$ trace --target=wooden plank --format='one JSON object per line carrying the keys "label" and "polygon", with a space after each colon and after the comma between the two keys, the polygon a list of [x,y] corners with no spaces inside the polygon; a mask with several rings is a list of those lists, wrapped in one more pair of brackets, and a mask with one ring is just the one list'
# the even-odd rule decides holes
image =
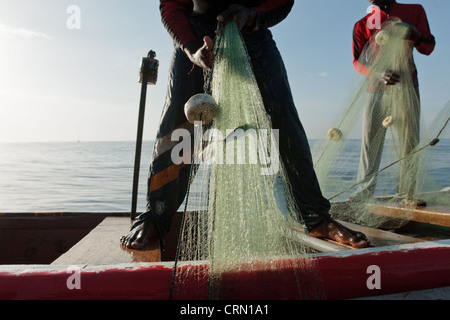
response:
{"label": "wooden plank", "polygon": [[[372,228],[337,220],[341,224],[352,230],[364,233],[370,242],[370,247],[379,247],[397,245],[412,243],[423,242],[424,240],[391,232]],[[293,228],[293,232],[288,235],[302,242],[313,249],[319,252],[332,252],[348,250],[358,250],[350,246],[342,244],[332,240],[314,238],[304,234],[303,230],[304,229],[298,226]]]}
{"label": "wooden plank", "polygon": [[403,207],[397,204],[392,204],[390,203],[385,205],[377,204],[373,204],[369,205],[370,211],[375,214],[401,219],[443,226],[450,227],[450,208],[447,206],[430,206],[413,208]]}
{"label": "wooden plank", "polygon": [[305,234],[303,228],[295,226],[290,231],[286,232],[285,236],[293,240],[303,244],[317,252],[333,252],[352,249],[342,245],[336,242],[313,237]]}
{"label": "wooden plank", "polygon": [[64,254],[51,263],[54,265],[95,265],[112,264],[136,262],[156,262],[160,261],[160,246],[159,239],[152,240],[151,243],[141,250],[134,250],[121,247],[119,240],[122,236],[128,233],[130,228],[130,219],[125,217],[107,217],[85,237]]}

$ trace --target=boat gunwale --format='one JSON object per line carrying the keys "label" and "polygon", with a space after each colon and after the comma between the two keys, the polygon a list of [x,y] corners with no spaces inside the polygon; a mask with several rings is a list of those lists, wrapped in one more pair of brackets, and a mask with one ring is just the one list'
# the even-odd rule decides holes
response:
{"label": "boat gunwale", "polygon": [[[450,286],[450,239],[424,242],[337,252],[315,254],[310,258],[319,268],[327,299],[348,299],[446,287]],[[145,299],[166,300],[170,289],[170,281],[173,270],[173,261],[167,262],[135,263],[104,265],[87,265],[77,266],[82,276],[82,290],[67,290],[66,283],[74,266],[60,265],[16,265],[0,266],[0,281],[4,284],[0,293],[0,298],[6,299]],[[207,300],[207,274],[209,269],[206,261],[179,261],[179,268],[202,275],[200,283],[191,278],[185,285],[184,294],[177,299],[189,300]],[[366,282],[371,275],[367,271],[369,266],[378,264],[383,272],[383,290],[369,290]],[[272,294],[257,289],[252,299],[266,299],[265,294]],[[252,275],[246,271],[239,274],[231,281],[238,281]],[[238,295],[232,298],[238,300],[249,298]],[[151,286],[143,286],[142,283],[151,283]]]}

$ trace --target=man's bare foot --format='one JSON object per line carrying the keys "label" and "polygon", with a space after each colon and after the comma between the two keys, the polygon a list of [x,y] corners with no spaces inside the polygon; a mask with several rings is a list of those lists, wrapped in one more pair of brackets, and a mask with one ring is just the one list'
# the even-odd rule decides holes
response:
{"label": "man's bare foot", "polygon": [[318,238],[330,239],[342,244],[351,246],[355,248],[364,248],[369,246],[369,242],[367,238],[363,233],[354,231],[347,228],[342,225],[336,221],[330,218],[328,218],[321,222],[309,232],[310,236]]}
{"label": "man's bare foot", "polygon": [[140,249],[149,243],[151,239],[158,236],[158,234],[152,219],[148,219],[139,225],[134,228],[126,235],[121,237],[120,241],[122,245],[128,248],[135,249]]}

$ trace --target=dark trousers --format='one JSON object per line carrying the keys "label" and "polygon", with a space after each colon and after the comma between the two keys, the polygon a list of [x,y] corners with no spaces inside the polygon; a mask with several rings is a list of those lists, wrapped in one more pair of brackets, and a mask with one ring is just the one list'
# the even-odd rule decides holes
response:
{"label": "dark trousers", "polygon": [[[279,129],[279,151],[289,179],[297,205],[306,227],[308,231],[323,219],[329,216],[330,203],[322,195],[314,170],[308,141],[294,104],[285,68],[279,52],[269,30],[264,29],[250,34],[244,35],[244,39],[255,75],[264,103],[266,111],[271,118],[273,129]],[[193,126],[187,122],[184,112],[184,104],[192,96],[197,93],[203,92],[204,86],[203,70],[197,66],[191,71],[193,65],[179,46],[175,45],[175,49],[170,66],[168,91],[155,144],[153,161],[151,165],[148,181],[147,211],[137,218],[137,223],[151,217],[155,221],[161,238],[169,231],[171,218],[177,211],[185,196],[189,178],[190,164],[174,164],[171,159],[171,150],[179,141],[171,141],[171,133],[175,130],[181,128],[189,130],[193,135]],[[192,20],[191,23],[199,39],[207,34],[213,39],[216,22],[206,23]]]}

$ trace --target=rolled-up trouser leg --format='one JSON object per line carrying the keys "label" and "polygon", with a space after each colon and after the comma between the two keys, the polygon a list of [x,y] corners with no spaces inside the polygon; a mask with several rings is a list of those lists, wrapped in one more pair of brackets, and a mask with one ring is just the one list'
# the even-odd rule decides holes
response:
{"label": "rolled-up trouser leg", "polygon": [[265,29],[244,36],[253,69],[267,112],[271,118],[273,129],[279,129],[279,147],[280,155],[288,177],[298,209],[308,231],[329,215],[330,204],[328,200],[323,197],[313,166],[312,158],[307,137],[298,115],[293,99],[287,75],[283,61],[269,30]]}
{"label": "rolled-up trouser leg", "polygon": [[[173,148],[183,140],[173,140],[175,131],[182,130],[182,135],[186,138],[186,132],[190,134],[190,152],[193,148],[194,142],[194,126],[188,122],[184,113],[184,104],[194,95],[204,91],[204,81],[203,70],[197,66],[193,68],[193,64],[179,46],[175,44],[175,48],[169,70],[169,78],[165,104],[163,109],[153,152],[153,159],[150,167],[147,185],[147,204],[146,211],[140,214],[134,223],[133,228],[140,224],[148,219],[153,219],[162,243],[164,243],[164,236],[169,232],[172,218],[185,198],[189,180],[191,166],[190,162],[191,156],[184,155],[188,160],[178,164],[179,154],[172,154]],[[216,23],[200,23],[192,19],[191,24],[199,39],[206,35],[213,37]]]}

